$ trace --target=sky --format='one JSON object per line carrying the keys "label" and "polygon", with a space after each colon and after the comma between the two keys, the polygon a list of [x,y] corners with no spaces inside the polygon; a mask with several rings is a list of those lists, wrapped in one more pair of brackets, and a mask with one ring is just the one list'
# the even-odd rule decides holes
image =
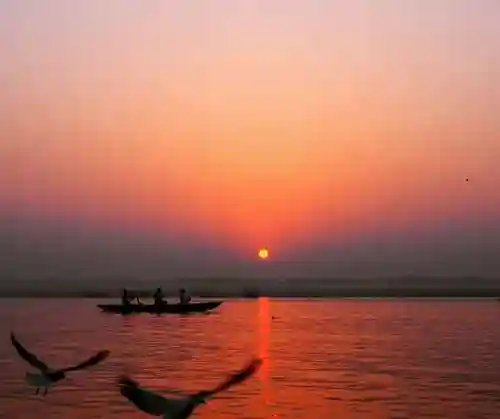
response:
{"label": "sky", "polygon": [[[349,0],[204,0],[161,1],[157,0],[0,0],[0,277],[139,275],[165,277],[171,271],[177,274],[240,275],[246,262],[264,270],[273,263],[284,277],[302,267],[305,276],[312,264],[320,275],[474,274],[500,277],[500,119],[500,3],[496,0]],[[267,246],[271,257],[264,262],[255,260],[258,248]]]}

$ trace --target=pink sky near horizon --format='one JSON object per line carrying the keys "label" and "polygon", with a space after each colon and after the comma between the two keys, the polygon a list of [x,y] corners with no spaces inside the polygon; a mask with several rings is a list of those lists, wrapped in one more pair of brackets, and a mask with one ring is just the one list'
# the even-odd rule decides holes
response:
{"label": "pink sky near horizon", "polygon": [[81,218],[104,224],[130,225],[152,232],[184,231],[207,241],[249,254],[260,245],[276,250],[302,247],[308,243],[354,239],[377,230],[390,233],[408,229],[430,230],[452,219],[459,224],[481,219],[498,221],[500,202],[500,123],[497,115],[500,108],[500,3],[492,0],[380,1],[311,1],[151,1],[42,1],[0,0],[0,91],[0,204],[5,212],[28,207],[41,214]]}

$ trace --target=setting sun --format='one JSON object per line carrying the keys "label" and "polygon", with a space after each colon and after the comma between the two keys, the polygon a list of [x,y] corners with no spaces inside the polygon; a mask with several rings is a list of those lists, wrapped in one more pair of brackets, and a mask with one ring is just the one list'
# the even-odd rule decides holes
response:
{"label": "setting sun", "polygon": [[268,258],[269,254],[269,252],[267,248],[261,248],[258,252],[258,254],[259,258],[264,259]]}

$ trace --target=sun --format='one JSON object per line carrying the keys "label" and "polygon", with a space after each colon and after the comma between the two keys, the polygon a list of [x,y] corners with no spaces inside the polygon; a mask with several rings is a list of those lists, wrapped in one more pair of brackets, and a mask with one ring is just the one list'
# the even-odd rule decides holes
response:
{"label": "sun", "polygon": [[269,252],[267,248],[265,247],[260,249],[259,248],[258,254],[259,258],[263,259],[267,259],[269,256]]}

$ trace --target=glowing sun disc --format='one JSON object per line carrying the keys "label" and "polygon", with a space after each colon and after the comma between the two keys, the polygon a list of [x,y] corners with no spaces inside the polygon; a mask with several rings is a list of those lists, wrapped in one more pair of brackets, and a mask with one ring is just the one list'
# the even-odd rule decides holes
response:
{"label": "glowing sun disc", "polygon": [[261,248],[260,250],[259,248],[258,254],[259,258],[264,259],[268,258],[269,254],[269,252],[267,248]]}

